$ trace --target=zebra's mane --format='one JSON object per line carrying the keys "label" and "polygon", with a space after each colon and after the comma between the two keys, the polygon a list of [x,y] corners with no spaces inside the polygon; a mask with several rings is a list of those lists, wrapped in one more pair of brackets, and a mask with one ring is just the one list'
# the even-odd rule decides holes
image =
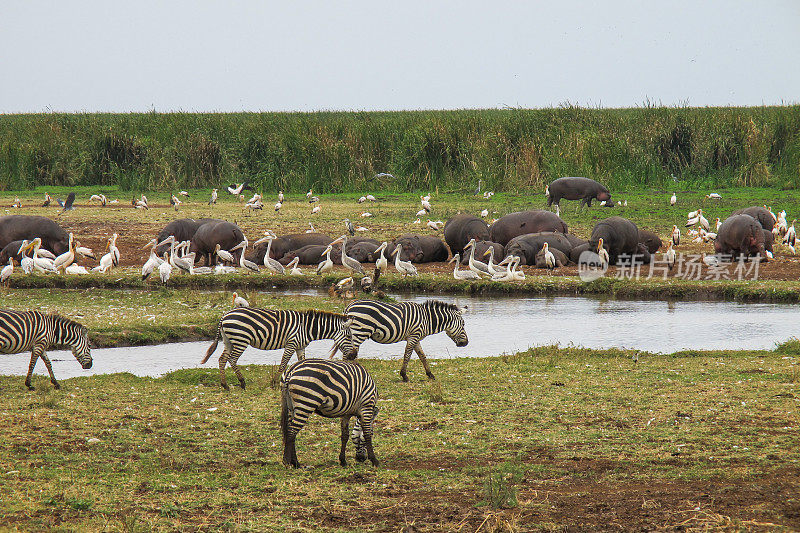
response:
{"label": "zebra's mane", "polygon": [[307,314],[307,315],[315,317],[320,316],[330,316],[336,318],[341,318],[343,319],[347,317],[343,314],[329,311],[310,309],[303,312]]}
{"label": "zebra's mane", "polygon": [[65,326],[74,326],[80,328],[84,328],[86,327],[82,324],[67,317],[61,315],[56,312],[52,312],[47,315],[54,323]]}
{"label": "zebra's mane", "polygon": [[428,300],[422,304],[424,308],[425,307],[433,310],[452,311],[459,312],[460,310],[456,305],[445,302],[438,300]]}

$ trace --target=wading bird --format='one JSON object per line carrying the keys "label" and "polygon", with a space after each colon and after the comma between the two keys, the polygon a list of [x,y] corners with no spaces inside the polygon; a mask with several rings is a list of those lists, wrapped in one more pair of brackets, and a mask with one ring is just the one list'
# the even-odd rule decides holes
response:
{"label": "wading bird", "polygon": [[222,262],[226,262],[230,264],[234,264],[235,262],[234,256],[228,251],[222,249],[220,244],[217,242],[215,249],[215,254]]}
{"label": "wading bird", "polygon": [[493,276],[497,274],[506,272],[506,268],[500,264],[494,264],[494,246],[490,246],[488,250],[484,254],[484,256],[488,255],[489,259],[487,264],[487,268],[490,274]]}
{"label": "wading bird", "polygon": [[113,233],[108,242],[108,251],[112,254],[113,264],[114,267],[118,267],[120,262],[120,252],[116,245],[116,242],[118,237],[118,233]]}
{"label": "wading bird", "polygon": [[311,212],[311,215],[314,215],[320,212],[322,206],[318,205],[314,207]]}
{"label": "wading bird", "polygon": [[240,268],[253,272],[260,272],[257,264],[249,260],[245,259],[245,253],[248,246],[248,241],[246,237],[242,241],[234,247],[228,251],[233,252],[241,247],[242,251],[239,260],[239,264]]}
{"label": "wading bird", "polygon": [[309,189],[309,190],[306,195],[307,200],[311,198],[313,195],[313,189]]}
{"label": "wading bird", "polygon": [[373,195],[369,194],[365,196],[367,200],[372,202],[376,201],[376,199]]}
{"label": "wading bird", "polygon": [[476,196],[481,194],[482,183],[482,179],[479,179],[478,185],[474,192],[474,196],[475,194]]}
{"label": "wading bird", "polygon": [[47,193],[45,193],[45,198],[43,203],[41,207],[48,207],[52,201],[52,200],[51,196]]}
{"label": "wading bird", "polygon": [[252,190],[252,189],[247,181],[240,184],[231,184],[227,187],[227,191],[232,195],[240,195],[243,190]]}
{"label": "wading bird", "polygon": [[525,279],[525,274],[521,271],[515,271],[521,260],[518,256],[508,256],[504,261],[508,261],[508,268],[502,272],[498,272],[492,276],[491,281],[498,282],[504,282],[521,281]]}
{"label": "wading bird", "polygon": [[421,204],[422,208],[427,212],[429,212],[433,209],[429,201],[426,197],[420,197],[421,199]]}
{"label": "wading bird", "polygon": [[234,292],[232,296],[233,298],[233,306],[234,308],[239,307],[249,307],[249,302],[244,298],[240,296],[239,296],[237,292]]}
{"label": "wading bird", "polygon": [[178,211],[178,207],[182,202],[173,194],[172,193],[170,201],[170,205],[172,205],[175,211]]}
{"label": "wading bird", "polygon": [[610,258],[608,252],[604,246],[604,242],[601,237],[598,241],[597,249],[597,253],[600,259],[605,266],[609,266]]}
{"label": "wading bird", "polygon": [[89,200],[90,202],[97,201],[102,205],[100,206],[106,206],[107,202],[107,198],[102,194],[92,194]]}
{"label": "wading bird", "polygon": [[670,204],[671,206],[675,206],[677,202],[677,198],[676,193],[673,192],[673,193],[670,199]]}
{"label": "wading bird", "polygon": [[487,217],[489,213],[488,209],[483,209],[480,214],[481,217],[483,218]]}
{"label": "wading bird", "polygon": [[298,264],[300,259],[299,257],[295,257],[285,268],[289,271],[289,275],[296,276],[301,276],[305,274],[298,268]]}
{"label": "wading bird", "polygon": [[161,264],[164,261],[156,255],[155,251],[157,243],[157,239],[153,238],[142,248],[145,249],[150,248],[150,255],[148,259],[142,267],[142,280],[146,280]]}
{"label": "wading bird", "polygon": [[22,269],[25,274],[29,274],[33,272],[34,268],[34,263],[33,258],[27,257],[26,253],[29,248],[30,242],[28,239],[22,241],[21,245],[17,253],[21,256],[20,265]]}
{"label": "wading bird", "polygon": [[345,218],[344,221],[345,226],[350,235],[353,236],[355,235],[355,228],[351,221],[347,218]]}
{"label": "wading bird", "polygon": [[388,265],[388,261],[384,254],[385,251],[389,243],[385,241],[374,251],[373,256],[374,258],[378,253],[375,263],[375,268],[373,276],[375,284],[378,280],[381,274],[386,272]]}
{"label": "wading bird", "polygon": [[282,207],[282,202],[280,201],[274,205],[274,210],[275,212],[279,212]]}
{"label": "wading bird", "polygon": [[549,243],[545,242],[543,246],[544,253],[545,265],[548,271],[552,271],[556,266],[556,260],[554,255],[549,249]]}
{"label": "wading bird", "polygon": [[315,233],[316,231],[316,230],[311,222],[309,222],[310,229],[306,230],[305,233]]}
{"label": "wading bird", "polygon": [[72,264],[75,258],[75,244],[73,236],[73,233],[69,233],[68,240],[68,250],[62,254],[55,258],[53,263],[56,270],[68,267],[71,263]]}
{"label": "wading bird", "polygon": [[19,197],[16,197],[14,202],[12,203],[11,207],[14,208],[20,208],[23,206]]}
{"label": "wading bird", "polygon": [[265,232],[265,236],[254,243],[253,248],[263,242],[267,242],[267,249],[266,249],[263,261],[264,266],[273,273],[282,275],[285,274],[285,267],[279,262],[270,256],[271,252],[271,245],[276,236],[273,232]]}
{"label": "wading bird", "polygon": [[474,280],[481,279],[479,275],[473,271],[469,270],[459,270],[460,260],[460,254],[456,253],[447,263],[455,262],[453,274],[454,279],[459,280]]}
{"label": "wading bird", "polygon": [[180,192],[179,190],[179,195],[183,196],[187,198],[189,197],[189,193],[187,191],[183,190],[181,190]]}
{"label": "wading bird", "polygon": [[218,188],[217,190],[216,188],[212,190],[210,199],[208,203],[209,205],[218,203],[217,202],[218,196]]}
{"label": "wading bird", "polygon": [[444,225],[444,224],[441,220],[435,221],[433,221],[429,220],[426,225],[429,228],[435,231],[440,231]]}
{"label": "wading bird", "polygon": [[69,275],[84,275],[89,274],[89,271],[84,267],[76,263],[72,263],[67,267],[65,269],[65,273]]}
{"label": "wading bird", "polygon": [[0,284],[4,284],[8,286],[10,282],[10,278],[13,273],[14,268],[13,263],[13,258],[9,257],[8,264],[4,266],[0,272]]}
{"label": "wading bird", "polygon": [[363,219],[363,217],[371,217],[373,216],[372,213],[368,212],[364,212],[360,215]]}
{"label": "wading bird", "polygon": [[74,209],[74,201],[76,196],[74,192],[70,192],[67,197],[67,201],[63,202],[59,199],[56,200],[62,208],[62,210],[59,214],[69,211]]}
{"label": "wading bird", "polygon": [[279,190],[278,197],[278,203],[280,203],[282,204],[284,200],[284,194],[282,190]]}
{"label": "wading bird", "polygon": [[416,267],[412,263],[408,261],[403,261],[399,258],[402,252],[402,244],[398,244],[393,251],[391,255],[395,255],[395,268],[404,276],[417,276],[418,274]]}
{"label": "wading bird", "polygon": [[353,272],[364,276],[365,272],[360,262],[346,255],[346,248],[348,236],[344,235],[330,244],[335,244],[341,242],[341,259],[342,265]]}
{"label": "wading bird", "polygon": [[664,254],[664,259],[668,266],[670,271],[671,271],[675,263],[676,259],[676,253],[673,247],[673,243],[668,241],[668,246],[666,251]]}
{"label": "wading bird", "polygon": [[309,203],[314,204],[312,203],[316,203],[320,201],[320,198],[317,196],[313,196],[309,199]]}
{"label": "wading bird", "polygon": [[172,267],[169,261],[167,252],[165,252],[161,263],[158,268],[160,280],[164,285],[168,282],[172,272]]}
{"label": "wading bird", "polygon": [[708,199],[720,199],[722,198],[720,194],[716,193],[711,193],[705,196]]}
{"label": "wading bird", "polygon": [[681,234],[679,229],[678,229],[677,225],[674,225],[671,234],[672,241],[675,246],[678,246],[680,243],[680,238]]}
{"label": "wading bird", "polygon": [[366,202],[366,196],[361,196],[357,201],[357,203],[362,203]]}
{"label": "wading bird", "polygon": [[464,252],[468,247],[470,250],[470,254],[468,262],[469,269],[474,272],[480,275],[492,276],[488,269],[488,265],[482,262],[475,259],[475,249],[476,239],[472,238],[464,248]]}
{"label": "wading bird", "polygon": [[330,256],[332,250],[332,246],[328,245],[325,250],[321,255],[326,257],[326,259],[318,264],[316,271],[316,275],[321,275],[328,272],[332,270],[333,266],[333,262]]}

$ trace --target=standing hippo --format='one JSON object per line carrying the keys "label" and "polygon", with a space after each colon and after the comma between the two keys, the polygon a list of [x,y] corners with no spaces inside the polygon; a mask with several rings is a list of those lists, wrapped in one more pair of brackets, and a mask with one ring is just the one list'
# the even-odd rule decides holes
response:
{"label": "standing hippo", "polygon": [[489,241],[489,227],[484,220],[471,215],[461,214],[448,220],[443,229],[444,239],[453,254],[458,253],[463,255],[464,246],[473,238],[477,241]]}
{"label": "standing hippo", "polygon": [[[326,246],[331,243],[334,239],[326,235],[319,233],[301,233],[281,236],[273,240],[269,255],[274,259],[281,260],[286,253],[302,248],[309,245],[321,245]],[[254,252],[246,258],[257,264],[263,264],[265,252],[267,248],[267,244],[262,244],[254,248]]]}
{"label": "standing hippo", "polygon": [[735,259],[741,255],[748,257],[752,255],[760,255],[762,260],[766,260],[765,251],[764,231],[759,221],[747,214],[733,215],[725,220],[718,231],[714,244],[716,254],[730,254]]}
{"label": "standing hippo", "polygon": [[32,240],[38,237],[42,240],[41,247],[59,255],[67,251],[68,247],[68,233],[58,224],[45,216],[19,215],[0,216],[0,249],[14,241],[27,239]]}
{"label": "standing hippo", "polygon": [[557,232],[565,234],[569,231],[566,224],[559,216],[551,212],[543,210],[530,210],[519,212],[511,213],[500,218],[490,227],[490,240],[505,245],[514,237],[531,233],[546,232]]}
{"label": "standing hippo", "polygon": [[763,229],[770,231],[774,228],[775,223],[775,219],[770,211],[764,207],[754,206],[745,208],[734,211],[730,216],[744,214],[752,217],[760,223]]}
{"label": "standing hippo", "polygon": [[[213,266],[217,265],[216,247],[218,243],[221,249],[225,250],[229,250],[235,247],[244,240],[244,236],[240,228],[235,224],[224,221],[212,222],[204,223],[199,227],[192,238],[189,250],[190,253],[195,252],[195,262],[202,260],[204,265],[209,266]],[[234,258],[238,261],[239,255],[244,252],[237,250],[234,254]]]}
{"label": "standing hippo", "polygon": [[558,232],[538,232],[540,233],[527,234],[518,236],[511,240],[505,247],[505,256],[519,256],[521,265],[535,265],[537,255],[543,247],[544,243],[547,242],[551,251],[559,250],[567,258],[574,244],[563,234]]}
{"label": "standing hippo", "polygon": [[[219,219],[207,218],[197,219],[183,218],[174,220],[165,226],[157,235],[157,241],[162,242],[170,236],[175,236],[176,242],[180,242],[192,239],[199,228],[206,223],[216,222],[223,222]],[[169,244],[164,244],[156,250],[157,255],[162,256],[164,252],[169,249]]]}
{"label": "standing hippo", "polygon": [[603,238],[603,246],[609,254],[609,261],[610,265],[616,265],[620,256],[627,255],[631,258],[637,254],[643,255],[645,263],[651,260],[647,248],[639,246],[639,232],[637,226],[631,221],[621,217],[615,216],[600,221],[594,226],[589,242],[589,250],[597,252],[599,239]]}
{"label": "standing hippo", "polygon": [[387,246],[386,252],[386,256],[390,257],[395,248],[402,243],[402,250],[400,254],[400,259],[414,263],[443,262],[449,258],[449,251],[445,243],[437,237],[433,236],[409,234],[404,234],[399,237],[392,243]]}
{"label": "standing hippo", "polygon": [[645,246],[650,254],[657,252],[661,247],[663,243],[658,235],[653,232],[646,230],[639,229],[638,235],[638,241]]}
{"label": "standing hippo", "polygon": [[550,206],[553,204],[559,205],[560,199],[575,200],[581,200],[581,206],[584,205],[591,207],[592,200],[607,201],[611,200],[611,195],[607,188],[598,182],[588,178],[582,177],[562,177],[553,181],[546,189],[547,205]]}

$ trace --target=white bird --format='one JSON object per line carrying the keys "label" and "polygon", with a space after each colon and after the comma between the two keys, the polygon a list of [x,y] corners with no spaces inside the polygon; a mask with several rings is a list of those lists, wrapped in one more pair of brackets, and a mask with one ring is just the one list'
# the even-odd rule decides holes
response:
{"label": "white bird", "polygon": [[217,190],[216,188],[212,190],[210,199],[208,203],[209,203],[209,205],[218,203],[217,202],[218,196],[218,188]]}
{"label": "white bird", "polygon": [[626,207],[628,206],[627,200],[626,198],[622,204],[625,208]]}
{"label": "white bird", "polygon": [[13,208],[20,208],[23,206],[19,197],[16,197],[14,203],[10,206]]}
{"label": "white bird", "polygon": [[309,222],[310,229],[306,230],[305,233],[315,233],[316,231],[316,230],[311,222]]}
{"label": "white bird", "polygon": [[172,271],[172,267],[169,261],[167,252],[165,252],[161,263],[158,268],[159,274],[160,279],[163,284],[167,283],[171,275]]}
{"label": "white bird", "polygon": [[359,203],[364,203],[366,200],[366,196],[362,196],[356,201]]}
{"label": "white bird", "polygon": [[483,209],[480,214],[481,217],[483,218],[487,217],[489,213],[488,209]]}
{"label": "white bird", "polygon": [[413,224],[421,224],[421,220],[422,219],[418,218],[416,220],[411,223]]}
{"label": "white bird", "polygon": [[519,256],[508,256],[504,261],[509,261],[508,269],[502,272],[498,272],[492,276],[491,281],[496,282],[503,282],[520,281],[525,279],[525,274],[521,271],[515,271],[521,260]]}
{"label": "white bird", "polygon": [[0,283],[9,284],[9,279],[13,273],[14,269],[13,262],[13,258],[9,257],[8,264],[4,266],[0,272]]}
{"label": "white bird", "polygon": [[333,262],[330,257],[330,254],[332,250],[332,246],[328,245],[325,250],[321,255],[326,257],[326,259],[318,264],[318,266],[316,270],[316,274],[319,275],[326,273],[332,270],[333,266]]}
{"label": "white bird", "polygon": [[157,243],[157,239],[152,239],[142,248],[146,248],[150,247],[150,255],[148,259],[142,267],[142,280],[146,279],[159,267],[163,260],[156,255],[155,251]]}
{"label": "white bird", "polygon": [[279,190],[278,197],[278,203],[282,204],[284,200],[284,194],[282,190]]}
{"label": "white bird", "polygon": [[110,204],[118,204],[119,202],[119,200],[118,199],[114,199],[107,202]]}
{"label": "white bird", "polygon": [[232,296],[233,296],[233,306],[234,308],[239,307],[249,307],[249,302],[244,298],[240,296],[239,296],[237,292],[234,292]]}
{"label": "white bird", "polygon": [[274,210],[275,212],[279,212],[282,207],[282,202],[280,201],[274,205]]}
{"label": "white bird", "polygon": [[766,257],[770,259],[773,259],[774,255],[770,250],[766,250],[765,253]]}
{"label": "white bird", "polygon": [[119,266],[120,260],[120,252],[116,245],[116,241],[118,237],[118,233],[113,233],[108,242],[108,251],[112,254],[113,264],[115,267]]}
{"label": "white bird", "polygon": [[171,196],[170,203],[174,208],[175,212],[176,211],[178,210],[178,206],[182,204],[181,200],[177,199],[179,198],[173,194]]}
{"label": "white bird", "polygon": [[239,264],[240,268],[253,272],[259,272],[258,265],[253,262],[249,260],[245,259],[245,253],[248,246],[248,241],[246,237],[240,243],[229,250],[231,253],[240,248],[242,249],[239,260]]}
{"label": "white bird", "polygon": [[138,209],[148,209],[148,205],[140,200],[134,200],[132,203],[135,208]]}
{"label": "white bird", "polygon": [[703,263],[710,267],[719,266],[721,263],[719,258],[715,255],[707,255],[703,252],[702,257]]}
{"label": "white bird", "polygon": [[436,221],[428,220],[426,226],[431,229],[435,231],[440,231],[443,226],[444,225],[442,221]]}
{"label": "white bird", "polygon": [[499,273],[505,273],[508,269],[500,264],[494,264],[494,246],[490,246],[488,250],[484,254],[484,256],[488,255],[489,259],[487,265],[488,271],[493,276]]}
{"label": "white bird", "polygon": [[401,260],[400,256],[402,252],[402,244],[398,244],[393,251],[391,255],[395,255],[395,268],[404,276],[417,276],[418,272],[415,266],[410,262]]}
{"label": "white bird", "polygon": [[475,272],[480,275],[484,275],[491,276],[491,273],[488,269],[488,265],[482,262],[475,259],[475,249],[476,239],[472,238],[464,248],[464,252],[468,248],[470,248],[470,254],[468,262],[469,268],[471,271]]}
{"label": "white bird", "polygon": [[289,271],[289,275],[296,276],[301,276],[305,274],[298,268],[298,264],[300,259],[299,257],[295,257],[285,268]]}
{"label": "white bird", "polygon": [[427,211],[423,209],[420,209],[416,214],[417,217],[419,218],[425,216],[427,213]]}
{"label": "white bird", "polygon": [[783,241],[785,243],[794,248],[796,239],[796,232],[795,227],[796,219],[793,219],[792,224],[788,227],[785,235]]}
{"label": "white bird", "polygon": [[680,238],[681,234],[679,229],[678,229],[677,225],[674,225],[673,228],[671,235],[673,244],[677,247],[680,243]]}
{"label": "white bird", "polygon": [[720,199],[722,198],[720,194],[716,193],[711,193],[705,196],[708,199]]}
{"label": "white bird", "polygon": [[34,269],[44,273],[49,272],[56,272],[53,260],[39,255],[42,239],[38,237],[33,240],[29,246],[33,248],[33,254],[32,256]]}
{"label": "white bird", "polygon": [[89,274],[89,271],[84,267],[76,263],[73,263],[65,268],[65,273],[71,275],[84,275]]}
{"label": "white bird", "polygon": [[456,253],[448,262],[455,262],[453,274],[454,279],[461,280],[476,280],[481,278],[476,272],[469,270],[463,271],[459,270],[460,258],[460,254]]}
{"label": "white bird", "polygon": [[181,195],[188,198],[189,197],[189,193],[187,191],[183,190],[181,190],[180,192],[179,190],[179,195]]}
{"label": "white bird", "polygon": [[380,254],[377,258],[375,263],[376,267],[376,272],[374,276],[376,282],[381,272],[382,273],[385,273],[388,267],[388,261],[384,253],[388,246],[388,242],[384,241],[375,251],[373,255]]}
{"label": "white bird", "polygon": [[56,258],[55,254],[48,250],[44,248],[40,248],[38,251],[38,256],[44,258],[52,260],[55,260]]}
{"label": "white bird", "polygon": [[261,201],[262,199],[262,195],[258,193],[254,193],[254,195],[249,199],[247,203],[256,203]]}
{"label": "white bird", "polygon": [[364,212],[359,216],[364,217],[371,217],[373,216],[372,213],[368,212]]}
{"label": "white bird", "polygon": [[74,261],[75,257],[74,241],[73,234],[69,232],[68,243],[68,250],[64,253],[55,258],[54,262],[54,266],[56,270],[68,267]]}
{"label": "white bird", "polygon": [[691,219],[697,217],[699,213],[700,210],[696,210],[696,211],[689,212],[687,215],[687,219]]}
{"label": "white bird", "polygon": [[194,253],[186,255],[185,257],[179,257],[178,253],[178,246],[176,246],[176,240],[173,234],[156,245],[159,247],[166,244],[170,244],[170,249],[168,257],[168,261],[173,268],[177,268],[181,271],[191,274],[194,263]]}
{"label": "white bird", "polygon": [[422,208],[427,212],[430,212],[432,209],[432,207],[428,200],[424,197],[421,197],[421,204]]}
{"label": "white bird", "polygon": [[669,267],[670,272],[675,264],[676,258],[676,253],[673,247],[673,242],[668,242],[667,250],[664,254],[664,258]]}
{"label": "white bird", "polygon": [[106,206],[107,202],[107,198],[102,194],[94,194],[90,196],[89,201],[96,201],[100,202],[101,206]]}
{"label": "white bird", "polygon": [[676,193],[673,193],[670,199],[670,204],[671,206],[675,206],[677,202],[677,198]]}
{"label": "white bird", "polygon": [[29,274],[33,272],[34,268],[34,263],[33,258],[27,257],[26,253],[30,246],[30,241],[26,239],[22,241],[21,245],[17,253],[21,255],[20,265],[22,269],[25,274]]}
{"label": "white bird", "polygon": [[332,245],[341,242],[341,259],[342,265],[353,272],[364,276],[365,272],[360,262],[346,255],[347,235],[344,235],[330,244]]}
{"label": "white bird", "polygon": [[365,196],[368,201],[376,201],[376,199],[373,195],[369,194]]}
{"label": "white bird", "polygon": [[607,266],[610,261],[610,257],[607,250],[604,246],[604,242],[603,238],[598,238],[597,253],[599,257],[603,264]]}
{"label": "white bird", "polygon": [[270,256],[272,242],[276,237],[275,233],[267,232],[265,237],[261,238],[253,244],[254,249],[258,244],[266,241],[268,243],[265,252],[263,263],[265,267],[273,273],[282,275],[285,274],[285,267],[279,262]]}
{"label": "white bird", "polygon": [[306,194],[306,198],[309,199],[313,196],[313,189],[309,189],[308,193]]}
{"label": "white bird", "polygon": [[255,210],[262,210],[263,208],[263,202],[260,201],[262,200],[258,200],[254,202],[247,202],[244,207],[244,209],[249,209],[251,213]]}
{"label": "white bird", "polygon": [[705,231],[709,231],[710,230],[710,226],[708,221],[702,214],[702,210],[699,210],[699,214],[698,219],[700,225]]}
{"label": "white bird", "polygon": [[75,250],[77,254],[83,257],[92,259],[96,259],[95,255],[91,248],[81,246],[77,242]]}
{"label": "white bird", "polygon": [[722,225],[722,222],[721,222],[719,217],[716,218],[715,229],[716,231],[720,231],[719,230]]}
{"label": "white bird", "polygon": [[45,207],[49,206],[52,201],[52,197],[46,191],[45,195],[45,199],[41,207]]}
{"label": "white bird", "polygon": [[234,273],[237,271],[236,267],[218,264],[214,267],[213,272],[215,275],[224,274],[229,274]]}
{"label": "white bird", "polygon": [[362,226],[359,226],[355,228],[356,233],[357,232],[365,232],[370,230],[366,227]]}
{"label": "white bird", "polygon": [[92,269],[92,271],[98,271],[104,273],[111,269],[113,265],[113,257],[111,251],[102,256],[100,260],[100,264]]}
{"label": "white bird", "polygon": [[321,209],[321,205],[318,205],[314,207],[311,212],[312,215],[317,214]]}
{"label": "white bird", "polygon": [[428,195],[421,197],[421,200],[424,202],[429,202],[431,198],[430,192]]}
{"label": "white bird", "polygon": [[543,246],[545,263],[547,269],[551,271],[556,267],[556,260],[554,255],[549,249],[549,243],[545,242]]}
{"label": "white bird", "polygon": [[215,249],[215,254],[221,261],[233,264],[235,260],[234,256],[228,251],[221,249],[221,245],[217,242]]}
{"label": "white bird", "polygon": [[227,191],[232,195],[240,195],[247,185],[246,181],[240,184],[231,184],[231,185],[227,187]]}
{"label": "white bird", "polygon": [[313,196],[309,199],[309,203],[316,203],[320,201],[320,198],[317,196]]}

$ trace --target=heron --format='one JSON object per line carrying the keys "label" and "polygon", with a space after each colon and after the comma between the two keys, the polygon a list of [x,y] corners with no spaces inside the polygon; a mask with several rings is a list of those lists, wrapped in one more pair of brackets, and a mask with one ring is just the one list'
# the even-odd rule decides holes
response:
{"label": "heron", "polygon": [[395,255],[395,268],[404,276],[417,276],[418,272],[415,266],[411,262],[407,261],[403,261],[399,258],[402,252],[402,244],[398,244],[393,251],[391,255]]}
{"label": "heron", "polygon": [[474,192],[474,196],[475,194],[476,196],[481,194],[482,183],[482,179],[479,179],[478,185]]}
{"label": "heron", "polygon": [[481,279],[478,274],[470,270],[465,270],[463,271],[459,270],[460,258],[460,254],[456,253],[448,262],[455,262],[453,274],[454,279],[459,280],[474,280]]}
{"label": "heron", "polygon": [[267,269],[276,274],[285,274],[285,267],[279,262],[270,256],[272,243],[276,236],[274,233],[266,232],[266,236],[260,239],[253,244],[253,248],[265,241],[268,242],[263,261],[264,265]]}
{"label": "heron", "polygon": [[330,254],[332,250],[332,246],[328,245],[325,250],[321,255],[326,257],[325,261],[320,262],[316,270],[316,274],[319,275],[326,273],[332,270],[333,266],[333,262],[330,257]]}
{"label": "heron", "polygon": [[366,274],[360,262],[346,255],[346,248],[348,236],[344,235],[330,244],[335,244],[341,242],[341,259],[343,266],[350,270],[363,276]]}
{"label": "heron", "polygon": [[62,207],[62,211],[58,213],[61,214],[67,211],[73,210],[74,208],[75,192],[70,192],[67,197],[66,201],[64,202],[57,198],[57,203]]}
{"label": "heron", "polygon": [[347,218],[345,218],[344,221],[345,226],[351,236],[354,236],[356,231],[354,226],[351,221]]}
{"label": "heron", "polygon": [[474,238],[469,241],[469,242],[464,248],[465,252],[467,248],[470,248],[470,254],[468,262],[469,268],[471,271],[475,272],[480,275],[484,275],[491,276],[491,273],[488,269],[488,265],[482,262],[475,259],[475,249],[476,239]]}
{"label": "heron", "polygon": [[244,298],[240,296],[239,296],[237,292],[234,292],[232,296],[233,298],[233,306],[234,308],[239,307],[249,307],[249,302]]}

